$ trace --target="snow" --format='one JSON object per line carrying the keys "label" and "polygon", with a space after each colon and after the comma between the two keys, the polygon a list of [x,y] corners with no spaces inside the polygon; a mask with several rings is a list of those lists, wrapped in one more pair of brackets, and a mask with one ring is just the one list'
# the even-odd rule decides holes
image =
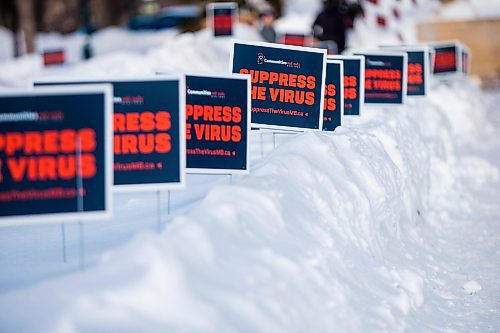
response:
{"label": "snow", "polygon": [[[174,217],[160,233],[144,232],[125,245],[105,254],[97,263],[83,272],[45,280],[38,284],[2,293],[0,297],[0,323],[9,331],[30,331],[34,329],[44,332],[95,331],[281,332],[382,331],[484,330],[499,326],[496,300],[489,295],[497,295],[499,239],[498,173],[498,162],[470,153],[498,151],[498,127],[492,127],[484,105],[475,96],[482,96],[476,82],[467,80],[451,84],[437,83],[429,101],[412,102],[404,112],[370,108],[363,117],[352,119],[336,133],[306,133],[288,137],[274,150],[254,160],[252,173],[231,184],[214,186],[202,200]],[[441,105],[435,102],[441,96],[471,98],[475,112],[455,112],[455,104]],[[146,216],[147,204],[138,200],[118,203],[122,207]],[[457,113],[463,121],[471,123],[470,127],[452,126]],[[438,172],[446,170],[451,180],[435,177],[435,166]],[[465,146],[472,151],[465,155],[460,152]],[[258,146],[258,135],[252,144]]]}
{"label": "snow", "polygon": [[66,63],[71,64],[77,63],[81,61],[83,54],[83,46],[85,42],[85,35],[81,33],[76,33],[64,35],[57,33],[39,33],[35,39],[35,47],[37,55],[49,51],[60,50],[64,51]]}
{"label": "snow", "polygon": [[[170,30],[150,31],[146,32],[126,30],[118,27],[111,27],[97,31],[89,40],[93,54],[96,57],[116,52],[118,44],[122,52],[128,52],[140,55],[152,48],[163,44],[166,40],[170,40],[179,34],[177,30]],[[83,50],[86,40],[86,36],[79,32],[63,35],[56,33],[44,33],[38,34],[35,42],[37,53],[41,55],[44,51],[57,50],[65,50],[66,62],[69,65],[81,62],[83,55]]]}
{"label": "snow", "polygon": [[311,13],[307,14],[293,14],[277,19],[275,23],[275,29],[277,33],[282,34],[288,33],[293,34],[293,33],[298,34],[311,35],[312,31],[312,27],[316,17],[316,13]]}
{"label": "snow", "polygon": [[[59,35],[40,35],[38,44],[44,49],[56,48],[57,44],[68,53],[68,65],[45,69],[40,55],[33,55],[7,61],[0,63],[0,87],[30,87],[35,76],[39,78],[46,77],[54,78],[61,77],[79,77],[92,75],[94,77],[109,77],[139,75],[153,75],[158,72],[164,73],[193,72],[210,73],[229,72],[229,62],[231,39],[227,38],[214,39],[210,30],[206,29],[196,33],[179,34],[174,31],[156,32],[150,35],[113,28],[108,28],[92,36],[93,47],[96,57],[84,62],[78,61],[78,54],[82,54],[83,36],[73,35],[63,37]],[[260,35],[250,27],[245,25],[237,25],[235,31],[236,38],[261,41]]]}
{"label": "snow", "polygon": [[482,288],[480,284],[474,280],[472,280],[467,282],[466,282],[463,287],[464,290],[468,293],[472,294],[477,292],[481,290]]}
{"label": "snow", "polygon": [[496,19],[500,18],[500,7],[498,2],[489,0],[457,0],[453,2],[442,6],[439,11],[439,18],[446,20],[463,20],[486,19]]}
{"label": "snow", "polygon": [[285,17],[291,15],[302,14],[308,16],[318,14],[322,7],[322,0],[287,0],[285,5],[283,9],[283,16]]}
{"label": "snow", "polygon": [[[498,112],[499,91],[482,92],[476,79],[457,78],[432,82],[429,98],[411,101],[402,109],[367,107],[362,117],[345,118],[345,124],[333,133],[312,132],[293,135],[253,131],[251,138],[252,172],[247,176],[235,177],[188,175],[186,191],[172,192],[115,195],[114,219],[86,224],[42,225],[1,229],[0,240],[0,331],[13,332],[361,332],[373,331],[396,332],[482,332],[499,330],[500,258],[500,118]],[[197,33],[165,36],[165,41],[147,50],[129,49],[118,52],[104,52],[92,60],[52,70],[43,69],[38,56],[0,63],[0,85],[13,86],[28,85],[34,76],[78,76],[90,73],[99,77],[181,71],[228,72],[230,39],[213,40],[208,30]],[[247,26],[238,26],[238,38],[259,39]],[[377,34],[364,35],[357,30],[359,44]],[[64,230],[66,244],[60,242]]]}

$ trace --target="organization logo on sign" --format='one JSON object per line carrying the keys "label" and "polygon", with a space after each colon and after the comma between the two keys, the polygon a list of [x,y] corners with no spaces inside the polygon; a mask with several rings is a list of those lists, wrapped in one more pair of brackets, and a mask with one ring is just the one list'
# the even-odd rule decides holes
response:
{"label": "organization logo on sign", "polygon": [[187,95],[190,95],[207,96],[213,98],[217,98],[222,99],[226,98],[226,93],[223,91],[215,91],[204,89],[202,90],[190,89],[188,86],[186,91]]}
{"label": "organization logo on sign", "polygon": [[139,95],[135,96],[114,96],[113,99],[113,103],[119,105],[143,105],[144,103],[144,97]]}
{"label": "organization logo on sign", "polygon": [[280,65],[281,65],[293,68],[301,68],[301,64],[300,62],[296,62],[281,60],[275,60],[266,58],[266,56],[261,52],[260,51],[257,55],[257,63],[258,65],[262,65],[265,63]]}
{"label": "organization logo on sign", "polygon": [[374,66],[391,66],[392,64],[392,63],[388,61],[384,61],[374,60],[366,59],[366,61],[367,65]]}
{"label": "organization logo on sign", "polygon": [[257,56],[257,64],[263,64],[264,62],[265,57],[263,53],[259,52]]}

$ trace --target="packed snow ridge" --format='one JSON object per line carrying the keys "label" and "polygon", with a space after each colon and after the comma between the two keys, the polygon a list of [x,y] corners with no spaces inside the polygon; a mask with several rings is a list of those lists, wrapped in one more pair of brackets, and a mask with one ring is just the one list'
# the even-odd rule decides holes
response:
{"label": "packed snow ridge", "polygon": [[[217,186],[200,202],[187,212],[177,215],[160,234],[144,233],[128,244],[105,255],[97,265],[89,270],[2,295],[0,299],[0,324],[8,332],[129,332],[270,332],[469,331],[477,326],[480,331],[498,324],[498,316],[485,314],[486,320],[474,322],[475,309],[453,309],[453,304],[467,301],[474,306],[474,298],[489,292],[498,293],[498,286],[481,286],[481,278],[461,269],[475,254],[470,242],[454,238],[475,233],[464,221],[448,223],[450,215],[470,213],[470,180],[474,175],[474,187],[479,188],[487,182],[498,182],[498,169],[484,160],[472,158],[461,160],[457,146],[478,142],[482,133],[491,133],[477,83],[468,79],[434,84],[430,99],[413,101],[403,109],[366,109],[362,117],[351,119],[334,133],[309,132],[290,137],[254,165],[251,174],[231,185]],[[499,311],[493,300],[477,299],[478,311]],[[482,240],[482,249],[498,249],[497,233]],[[493,261],[481,263],[482,273],[499,276]],[[499,250],[491,254],[498,263]],[[468,189],[469,193],[454,194]]]}

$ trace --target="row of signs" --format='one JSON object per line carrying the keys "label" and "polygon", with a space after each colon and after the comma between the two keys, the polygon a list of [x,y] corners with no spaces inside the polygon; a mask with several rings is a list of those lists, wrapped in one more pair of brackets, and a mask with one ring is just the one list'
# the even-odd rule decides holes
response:
{"label": "row of signs", "polygon": [[[430,48],[422,46],[391,48],[375,52],[361,52],[351,56],[327,56],[325,50],[274,44],[245,42],[235,42],[231,58],[231,75],[188,75],[182,78],[161,76],[129,80],[37,80],[33,90],[0,93],[0,224],[15,223],[20,219],[46,218],[55,221],[77,216],[79,219],[109,215],[112,184],[116,190],[155,190],[180,188],[184,186],[186,172],[203,173],[249,173],[249,131],[253,128],[275,129],[293,131],[316,130],[333,131],[342,124],[344,115],[361,115],[363,104],[402,105],[407,96],[426,96],[431,58]],[[449,44],[442,47],[435,46],[434,71],[446,62],[438,57],[450,51]],[[456,58],[455,72],[462,68],[464,54],[460,53],[460,59]],[[465,49],[453,44],[455,54]]]}

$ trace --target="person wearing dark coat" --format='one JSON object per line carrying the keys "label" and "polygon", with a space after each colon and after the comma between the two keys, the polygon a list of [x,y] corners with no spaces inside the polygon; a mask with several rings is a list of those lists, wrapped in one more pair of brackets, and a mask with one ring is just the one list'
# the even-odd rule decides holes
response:
{"label": "person wearing dark coat", "polygon": [[345,29],[341,5],[338,0],[329,0],[324,6],[323,10],[319,14],[313,24],[313,36],[321,41],[334,41],[337,45],[338,53],[341,53],[345,49],[346,35],[346,27]]}
{"label": "person wearing dark coat", "polygon": [[274,28],[275,15],[274,11],[267,9],[269,10],[265,10],[260,13],[261,24],[260,33],[263,38],[266,42],[270,42],[272,43],[276,42],[276,32]]}

